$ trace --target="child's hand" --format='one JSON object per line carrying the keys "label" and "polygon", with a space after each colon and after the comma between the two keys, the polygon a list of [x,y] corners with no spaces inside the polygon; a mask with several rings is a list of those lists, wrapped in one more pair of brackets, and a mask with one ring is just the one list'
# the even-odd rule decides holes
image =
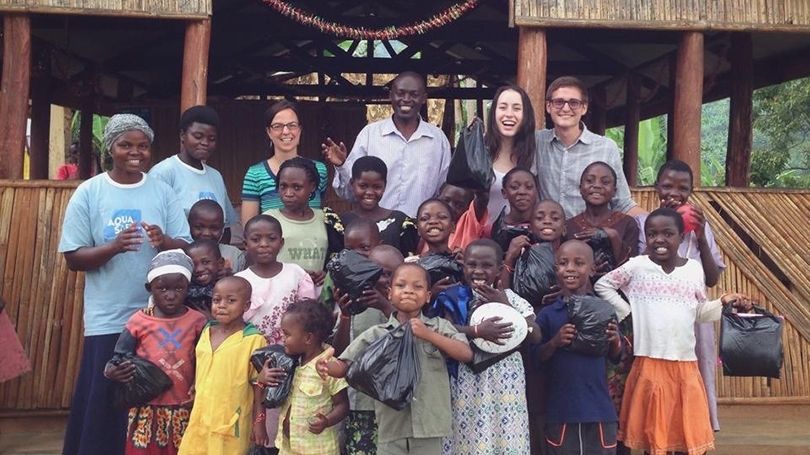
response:
{"label": "child's hand", "polygon": [[451,286],[452,286],[451,277],[447,277],[443,278],[432,285],[431,290],[431,294],[434,298]]}
{"label": "child's hand", "polygon": [[415,337],[421,339],[425,340],[429,337],[432,332],[424,323],[420,318],[416,317],[410,320],[412,332]]}
{"label": "child's hand", "polygon": [[328,363],[333,360],[334,352],[334,348],[330,346],[326,349],[326,353],[316,364],[316,370],[321,377],[325,380],[330,377]]}
{"label": "child's hand", "polygon": [[266,425],[265,418],[258,418],[254,421],[252,431],[251,437],[251,441],[258,446],[263,447],[267,446],[270,441],[267,432]]}
{"label": "child's hand", "polygon": [[607,328],[606,332],[608,341],[613,345],[619,344],[620,340],[618,330],[618,326],[615,321],[610,321]]}
{"label": "child's hand", "polygon": [[258,382],[272,387],[278,387],[287,376],[287,373],[281,368],[270,367],[270,358],[264,364],[262,369],[258,377]]}
{"label": "child's hand", "polygon": [[497,302],[512,306],[509,303],[508,297],[505,292],[501,289],[497,289],[489,285],[483,284],[472,283],[472,289],[482,297],[487,302]]}
{"label": "child's hand", "polygon": [[543,296],[541,301],[541,305],[544,306],[550,304],[554,302],[559,298],[562,293],[561,286],[556,284],[549,288],[549,293]]}
{"label": "child's hand", "polygon": [[514,264],[521,255],[524,249],[531,246],[531,242],[528,236],[524,235],[520,235],[512,239],[508,247],[507,252],[505,256],[504,262],[508,264]]}
{"label": "child's hand", "polygon": [[456,261],[463,265],[464,261],[464,251],[459,247],[455,247],[451,253]]}
{"label": "child's hand", "polygon": [[697,238],[700,239],[704,237],[705,233],[705,216],[703,211],[698,205],[690,204],[693,210],[692,209],[691,215],[695,224],[697,225],[697,229],[695,231]]}
{"label": "child's hand", "polygon": [[671,197],[669,197],[665,199],[660,199],[660,207],[665,208],[663,207],[669,208],[676,209],[681,205],[684,203],[678,199],[674,199]]}
{"label": "child's hand", "polygon": [[484,320],[475,327],[474,332],[477,334],[477,338],[481,338],[496,344],[500,345],[504,344],[499,340],[509,338],[514,331],[512,324],[507,322],[501,324],[502,317],[495,316]]}
{"label": "child's hand", "polygon": [[721,301],[724,306],[730,304],[739,311],[746,312],[750,312],[754,305],[754,302],[747,296],[742,294],[736,293],[729,293],[731,294],[726,294],[721,297]]}
{"label": "child's hand", "polygon": [[347,158],[348,152],[346,147],[343,142],[336,144],[331,138],[327,137],[325,142],[321,144],[321,149],[324,156],[327,160],[329,162],[336,166],[341,166]]}
{"label": "child's hand", "polygon": [[122,253],[132,251],[138,251],[142,242],[143,235],[136,223],[133,223],[132,225],[120,232],[112,243],[117,253]]}
{"label": "child's hand", "polygon": [[595,256],[594,260],[594,264],[595,270],[597,274],[604,274],[610,272],[610,262],[608,257],[604,251],[599,251]]}
{"label": "child's hand", "polygon": [[165,241],[165,237],[163,233],[161,228],[157,225],[150,225],[143,221],[140,223],[145,230],[150,242],[151,246],[158,250],[162,249],[162,247]]}
{"label": "child's hand", "polygon": [[316,287],[323,285],[325,279],[326,273],[325,271],[321,270],[317,271],[307,271]]}
{"label": "child's hand", "polygon": [[336,287],[333,294],[341,315],[348,318],[352,315],[349,312],[349,306],[353,303],[348,293],[341,293]]}
{"label": "child's hand", "polygon": [[595,234],[599,228],[595,228],[591,227],[592,228],[587,228],[574,234],[573,237],[574,239],[579,240],[585,242],[589,241]]}
{"label": "child's hand", "polygon": [[367,289],[362,292],[362,296],[355,300],[355,302],[360,304],[367,308],[373,308],[382,311],[386,307],[391,305],[387,298],[376,289]]}
{"label": "child's hand", "polygon": [[223,261],[223,265],[219,270],[217,276],[217,280],[233,275],[233,270],[232,265],[230,261],[226,259],[226,260]]}
{"label": "child's hand", "polygon": [[135,367],[131,361],[124,361],[117,365],[108,364],[103,374],[107,379],[124,383],[129,382],[134,377]]}
{"label": "child's hand", "polygon": [[556,335],[552,338],[551,342],[555,348],[561,348],[570,344],[573,340],[577,332],[575,326],[572,324],[564,324],[560,329]]}
{"label": "child's hand", "polygon": [[316,416],[309,419],[309,431],[314,434],[318,434],[322,433],[325,429],[329,427],[329,420],[326,416],[319,412],[314,415]]}

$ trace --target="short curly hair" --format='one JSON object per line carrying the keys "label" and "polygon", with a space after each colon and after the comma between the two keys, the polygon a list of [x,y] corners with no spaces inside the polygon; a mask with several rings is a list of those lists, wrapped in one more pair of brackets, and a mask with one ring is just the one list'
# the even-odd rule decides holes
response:
{"label": "short curly hair", "polygon": [[305,299],[291,303],[286,310],[285,315],[297,315],[300,324],[305,332],[314,334],[319,342],[323,342],[331,335],[334,324],[334,319],[332,314],[324,305],[313,299]]}

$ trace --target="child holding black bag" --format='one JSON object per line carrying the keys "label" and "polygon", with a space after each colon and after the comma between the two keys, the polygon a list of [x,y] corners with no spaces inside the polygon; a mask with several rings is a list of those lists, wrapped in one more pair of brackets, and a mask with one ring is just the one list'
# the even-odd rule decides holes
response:
{"label": "child holding black bag", "polygon": [[[295,370],[289,395],[281,406],[278,432],[275,443],[280,455],[316,454],[323,455],[339,455],[338,434],[335,426],[345,418],[349,410],[346,380],[320,376],[316,368],[319,361],[330,357],[335,352],[324,342],[331,333],[333,324],[332,316],[326,308],[315,300],[303,300],[290,304],[281,321],[281,328],[284,334],[284,350],[290,356],[302,356]],[[270,368],[266,365],[259,377],[259,381],[276,387],[285,376],[283,369]]]}
{"label": "child holding black bag", "polygon": [[[542,344],[534,348],[535,362],[543,364],[548,375],[545,433],[548,454],[580,453],[591,455],[602,455],[615,454],[617,445],[618,416],[611,401],[607,383],[606,363],[604,358],[585,354],[568,349],[577,335],[577,328],[569,322],[569,306],[574,296],[584,296],[591,293],[591,278],[595,271],[593,252],[588,245],[580,241],[572,240],[562,244],[555,253],[556,272],[561,291],[557,300],[540,311],[536,321],[542,333]],[[621,352],[621,343],[616,323],[610,322],[605,337],[609,342],[608,358],[617,360]]]}
{"label": "child holding black bag", "polygon": [[379,429],[377,455],[417,454],[422,455],[439,455],[442,451],[442,438],[452,433],[451,423],[450,390],[444,354],[460,362],[472,361],[472,351],[465,336],[457,331],[449,322],[441,318],[427,318],[422,313],[422,307],[430,300],[430,290],[427,272],[417,264],[407,263],[397,267],[392,277],[389,298],[396,310],[387,323],[370,328],[354,340],[338,359],[321,359],[316,367],[322,376],[345,377],[349,369],[349,364],[357,359],[373,343],[404,323],[409,323],[415,340],[421,378],[415,389],[414,400],[402,410],[398,411],[380,402],[374,404]]}
{"label": "child holding black bag", "polygon": [[[115,347],[115,357],[107,365],[103,374],[109,379],[123,383],[140,380],[134,376],[135,368],[131,359],[132,354],[155,365],[166,373],[173,383],[170,389],[140,405],[129,409],[125,454],[130,455],[176,454],[189,418],[190,391],[194,383],[195,345],[207,320],[201,313],[187,308],[184,304],[193,268],[192,260],[180,249],[161,252],[152,259],[148,271],[146,288],[151,294],[148,307],[138,311],[130,318]],[[173,425],[164,426],[163,422],[177,422]]]}

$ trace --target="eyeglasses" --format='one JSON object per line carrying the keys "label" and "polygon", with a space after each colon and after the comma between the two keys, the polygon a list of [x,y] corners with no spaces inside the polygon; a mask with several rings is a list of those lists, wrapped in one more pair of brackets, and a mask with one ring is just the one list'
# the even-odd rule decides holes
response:
{"label": "eyeglasses", "polygon": [[566,102],[572,110],[578,110],[584,104],[582,100],[576,99],[571,99],[567,100],[560,98],[550,99],[549,102],[555,109],[561,109],[565,106]]}
{"label": "eyeglasses", "polygon": [[286,124],[278,123],[271,124],[269,128],[274,132],[282,132],[285,127],[292,132],[300,130],[300,124],[297,122],[291,122]]}

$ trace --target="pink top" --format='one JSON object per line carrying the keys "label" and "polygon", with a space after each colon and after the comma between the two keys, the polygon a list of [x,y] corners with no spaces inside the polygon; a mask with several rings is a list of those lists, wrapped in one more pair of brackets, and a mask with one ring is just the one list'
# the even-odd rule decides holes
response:
{"label": "pink top", "polygon": [[23,348],[11,322],[5,311],[0,313],[0,347],[0,382],[14,378],[30,371],[31,366]]}

